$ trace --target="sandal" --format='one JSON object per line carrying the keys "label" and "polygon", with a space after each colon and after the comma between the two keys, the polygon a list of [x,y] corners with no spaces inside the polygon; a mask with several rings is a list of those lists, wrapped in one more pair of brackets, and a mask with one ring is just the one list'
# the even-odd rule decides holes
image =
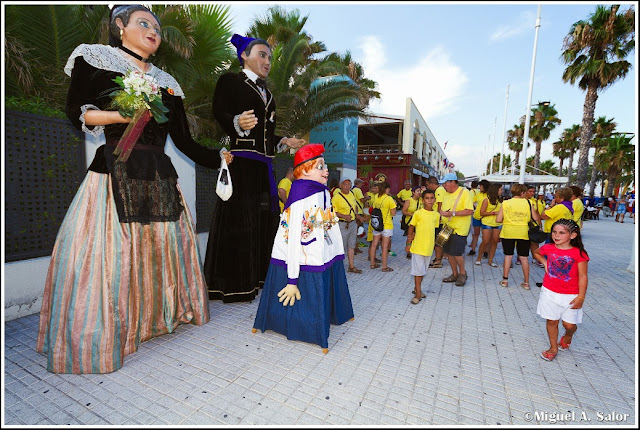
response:
{"label": "sandal", "polygon": [[481,264],[481,261],[475,261],[474,264],[478,266],[482,265]]}
{"label": "sandal", "polygon": [[457,275],[453,275],[453,274],[443,279],[442,281],[447,283],[451,283],[456,281],[457,279]]}
{"label": "sandal", "polygon": [[419,303],[421,299],[415,297],[411,299],[411,303],[414,304],[414,305]]}
{"label": "sandal", "polygon": [[519,285],[526,290],[529,290],[530,289],[530,285],[531,284],[527,283],[524,282]]}
{"label": "sandal", "polygon": [[390,267],[385,267],[387,268],[382,268],[381,271],[384,272],[393,272],[391,271],[395,270]]}
{"label": "sandal", "polygon": [[371,265],[370,266],[371,269],[376,269],[380,267],[380,264],[376,263]]}
{"label": "sandal", "polygon": [[362,270],[359,269],[354,266],[355,267],[350,267],[348,268],[348,272],[359,274],[362,273]]}
{"label": "sandal", "polygon": [[555,358],[556,354],[549,353],[548,351],[542,351],[540,354],[541,358],[547,361],[551,361]]}
{"label": "sandal", "polygon": [[570,343],[565,343],[564,341],[564,337],[563,335],[560,339],[558,347],[559,350],[565,351],[569,349],[570,345]]}
{"label": "sandal", "polygon": [[499,267],[498,266],[496,263],[492,262],[488,264],[490,265],[490,266],[495,268]]}
{"label": "sandal", "polygon": [[[421,295],[422,298],[426,298],[426,296],[423,292]],[[415,294],[415,288],[412,292],[412,294],[416,295]]]}
{"label": "sandal", "polygon": [[441,260],[433,260],[429,265],[430,268],[442,268],[442,264]]}
{"label": "sandal", "polygon": [[499,285],[503,287],[508,287],[508,278],[502,277],[504,278],[500,281]]}

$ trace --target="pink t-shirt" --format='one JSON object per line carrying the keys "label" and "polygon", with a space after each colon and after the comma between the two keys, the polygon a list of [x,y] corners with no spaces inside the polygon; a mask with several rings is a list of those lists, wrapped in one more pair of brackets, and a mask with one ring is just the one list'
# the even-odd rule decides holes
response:
{"label": "pink t-shirt", "polygon": [[543,285],[550,290],[560,294],[579,294],[578,269],[578,263],[584,261],[589,261],[589,257],[584,254],[580,255],[580,251],[576,246],[569,249],[558,249],[555,244],[546,244],[540,247],[540,254],[546,256],[548,270],[543,279]]}

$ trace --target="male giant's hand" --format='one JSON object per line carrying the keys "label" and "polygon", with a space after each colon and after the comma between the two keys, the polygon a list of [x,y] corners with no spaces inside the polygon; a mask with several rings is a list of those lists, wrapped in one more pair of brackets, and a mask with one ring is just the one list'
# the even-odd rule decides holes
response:
{"label": "male giant's hand", "polygon": [[298,149],[306,143],[306,141],[302,139],[294,138],[283,138],[282,141],[284,143],[288,146],[293,149]]}
{"label": "male giant's hand", "polygon": [[297,286],[292,284],[288,284],[278,293],[278,297],[280,297],[279,302],[283,303],[284,306],[290,305],[293,306],[296,300],[300,300],[301,297],[300,292]]}
{"label": "male giant's hand", "polygon": [[220,150],[220,154],[222,158],[223,156],[228,166],[233,160],[234,155],[225,148],[223,148]]}
{"label": "male giant's hand", "polygon": [[242,130],[250,130],[254,128],[257,124],[258,120],[254,113],[254,109],[242,112],[238,118],[238,124]]}

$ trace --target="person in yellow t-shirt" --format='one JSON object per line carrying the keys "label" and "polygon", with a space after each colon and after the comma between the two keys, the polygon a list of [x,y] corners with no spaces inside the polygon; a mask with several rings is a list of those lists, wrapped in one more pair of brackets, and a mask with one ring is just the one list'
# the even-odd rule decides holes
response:
{"label": "person in yellow t-shirt", "polygon": [[404,204],[405,201],[411,197],[413,193],[412,192],[411,181],[407,179],[404,183],[404,188],[398,192],[397,196],[395,198],[400,208],[402,208]]}
{"label": "person in yellow t-shirt", "polygon": [[[368,209],[374,208],[373,205],[376,200],[378,192],[378,182],[372,182],[367,193],[369,197],[368,204]],[[367,233],[367,237],[366,240],[371,243],[373,239],[373,229],[369,222]],[[371,264],[375,264],[372,261]]]}
{"label": "person in yellow t-shirt", "polygon": [[371,263],[371,268],[374,269],[379,266],[375,262],[375,253],[378,243],[381,242],[382,250],[382,272],[389,272],[394,271],[387,264],[389,250],[393,233],[393,217],[396,213],[396,204],[392,196],[387,194],[390,187],[387,182],[378,183],[378,194],[376,200],[372,206],[381,210],[384,224],[383,231],[372,230],[373,238],[369,251],[369,259]]}
{"label": "person in yellow t-shirt", "polygon": [[481,228],[482,224],[481,222],[480,207],[483,201],[487,196],[487,192],[490,185],[490,181],[484,179],[478,182],[479,188],[473,198],[474,209],[474,213],[472,217],[472,225],[473,229],[472,236],[472,240],[470,246],[470,251],[466,254],[470,256],[475,255],[475,251],[477,243],[481,233]]}
{"label": "person in yellow t-shirt", "polygon": [[344,249],[344,253],[348,260],[348,272],[357,273],[363,273],[360,269],[356,268],[354,264],[354,257],[357,238],[357,226],[356,219],[362,220],[362,216],[357,213],[357,208],[355,196],[351,191],[351,179],[344,177],[339,183],[339,187],[332,198],[331,203],[339,220],[339,226],[343,242]]}
{"label": "person in yellow t-shirt", "polygon": [[443,225],[447,225],[454,230],[443,247],[443,252],[448,258],[452,271],[451,275],[443,279],[443,282],[455,282],[455,285],[460,287],[465,285],[467,278],[464,261],[464,252],[466,245],[466,238],[470,230],[471,222],[471,217],[474,211],[470,192],[465,188],[459,186],[456,173],[447,173],[440,182],[443,186],[446,192],[440,207],[441,221]]}
{"label": "person in yellow t-shirt", "polygon": [[[543,229],[545,233],[550,233],[552,227],[554,222],[560,219],[573,219],[573,215],[572,211],[573,209],[571,201],[572,192],[570,188],[561,188],[556,191],[554,199],[551,203],[551,206],[541,214],[541,218],[545,220]],[[549,235],[545,243],[551,243],[551,235]]]}
{"label": "person in yellow t-shirt", "polygon": [[584,212],[584,205],[581,199],[583,192],[579,187],[574,185],[569,187],[572,191],[572,195],[571,199],[572,205],[574,211],[573,215],[573,219],[578,225],[582,230],[583,223],[582,216]]}
{"label": "person in yellow t-shirt", "polygon": [[524,281],[521,285],[522,288],[529,290],[529,277],[530,267],[528,259],[530,247],[530,242],[528,232],[528,224],[532,217],[535,221],[539,222],[539,218],[536,211],[531,211],[529,203],[525,196],[527,188],[524,184],[514,184],[511,188],[512,198],[504,201],[496,216],[496,222],[502,222],[502,227],[500,235],[504,254],[503,271],[503,278],[499,284],[503,287],[508,287],[508,278],[514,251],[517,250],[517,254],[522,267]]}
{"label": "person in yellow t-shirt", "polygon": [[480,245],[478,255],[474,265],[481,265],[482,257],[485,251],[488,252],[488,264],[492,267],[499,267],[493,260],[500,237],[501,223],[496,222],[496,216],[502,204],[502,194],[503,188],[501,184],[497,183],[492,183],[489,187],[486,197],[481,204],[480,212],[482,227],[482,241]]}
{"label": "person in yellow t-shirt", "polygon": [[414,298],[411,299],[411,303],[415,304],[419,303],[421,299],[427,296],[421,292],[421,283],[427,272],[434,249],[435,245],[435,230],[439,222],[440,216],[434,209],[435,199],[435,194],[433,190],[425,190],[421,196],[422,203],[424,207],[419,209],[414,212],[409,225],[405,251],[411,254],[412,263],[411,268],[411,273],[414,277]]}
{"label": "person in yellow t-shirt", "polygon": [[[364,182],[361,178],[354,178],[354,185],[352,191],[356,199],[357,210],[358,214],[362,216],[363,222],[358,222],[358,231],[362,226],[364,229],[364,223],[367,222],[367,215],[365,212],[366,204],[370,198],[364,195],[361,188]],[[366,245],[357,240],[355,251],[356,255],[357,254],[364,252],[358,248]],[[361,237],[365,234],[363,233],[357,236]]]}
{"label": "person in yellow t-shirt", "polygon": [[292,182],[294,179],[293,171],[293,167],[289,167],[286,172],[285,177],[279,182],[278,187],[278,195],[279,199],[280,211],[282,213],[288,197]]}
{"label": "person in yellow t-shirt", "polygon": [[[407,236],[408,232],[408,224],[414,212],[422,207],[421,188],[418,186],[412,188],[412,196],[405,200],[401,210],[403,217],[403,222],[405,227],[403,236]],[[410,254],[407,254],[407,258],[411,258]],[[400,227],[403,228],[402,222]]]}
{"label": "person in yellow t-shirt", "polygon": [[[434,176],[430,176],[426,182],[426,188],[429,190],[434,191],[436,200],[434,205],[434,209],[438,214],[440,209],[443,197],[446,192],[443,187],[440,186],[438,179]],[[443,253],[442,248],[436,244],[434,252],[435,256],[428,267],[432,268],[442,268],[442,257]],[[439,220],[435,233],[436,237],[437,237],[441,229],[441,223]]]}

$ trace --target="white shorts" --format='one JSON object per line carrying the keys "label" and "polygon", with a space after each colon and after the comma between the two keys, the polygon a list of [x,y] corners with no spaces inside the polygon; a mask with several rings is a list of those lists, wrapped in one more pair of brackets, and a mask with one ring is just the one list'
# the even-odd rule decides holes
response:
{"label": "white shorts", "polygon": [[431,259],[431,256],[426,256],[418,254],[411,253],[411,275],[416,276],[425,276],[427,272]]}
{"label": "white shorts", "polygon": [[556,321],[561,319],[565,322],[573,324],[578,324],[582,322],[583,310],[581,309],[571,309],[570,302],[579,295],[577,294],[562,294],[554,292],[543,286],[540,293],[537,309],[537,314],[543,318],[548,320],[552,320]]}
{"label": "white shorts", "polygon": [[374,236],[378,236],[382,235],[384,237],[391,237],[393,234],[393,229],[386,229],[382,231],[382,232],[374,230],[372,231],[373,235]]}

